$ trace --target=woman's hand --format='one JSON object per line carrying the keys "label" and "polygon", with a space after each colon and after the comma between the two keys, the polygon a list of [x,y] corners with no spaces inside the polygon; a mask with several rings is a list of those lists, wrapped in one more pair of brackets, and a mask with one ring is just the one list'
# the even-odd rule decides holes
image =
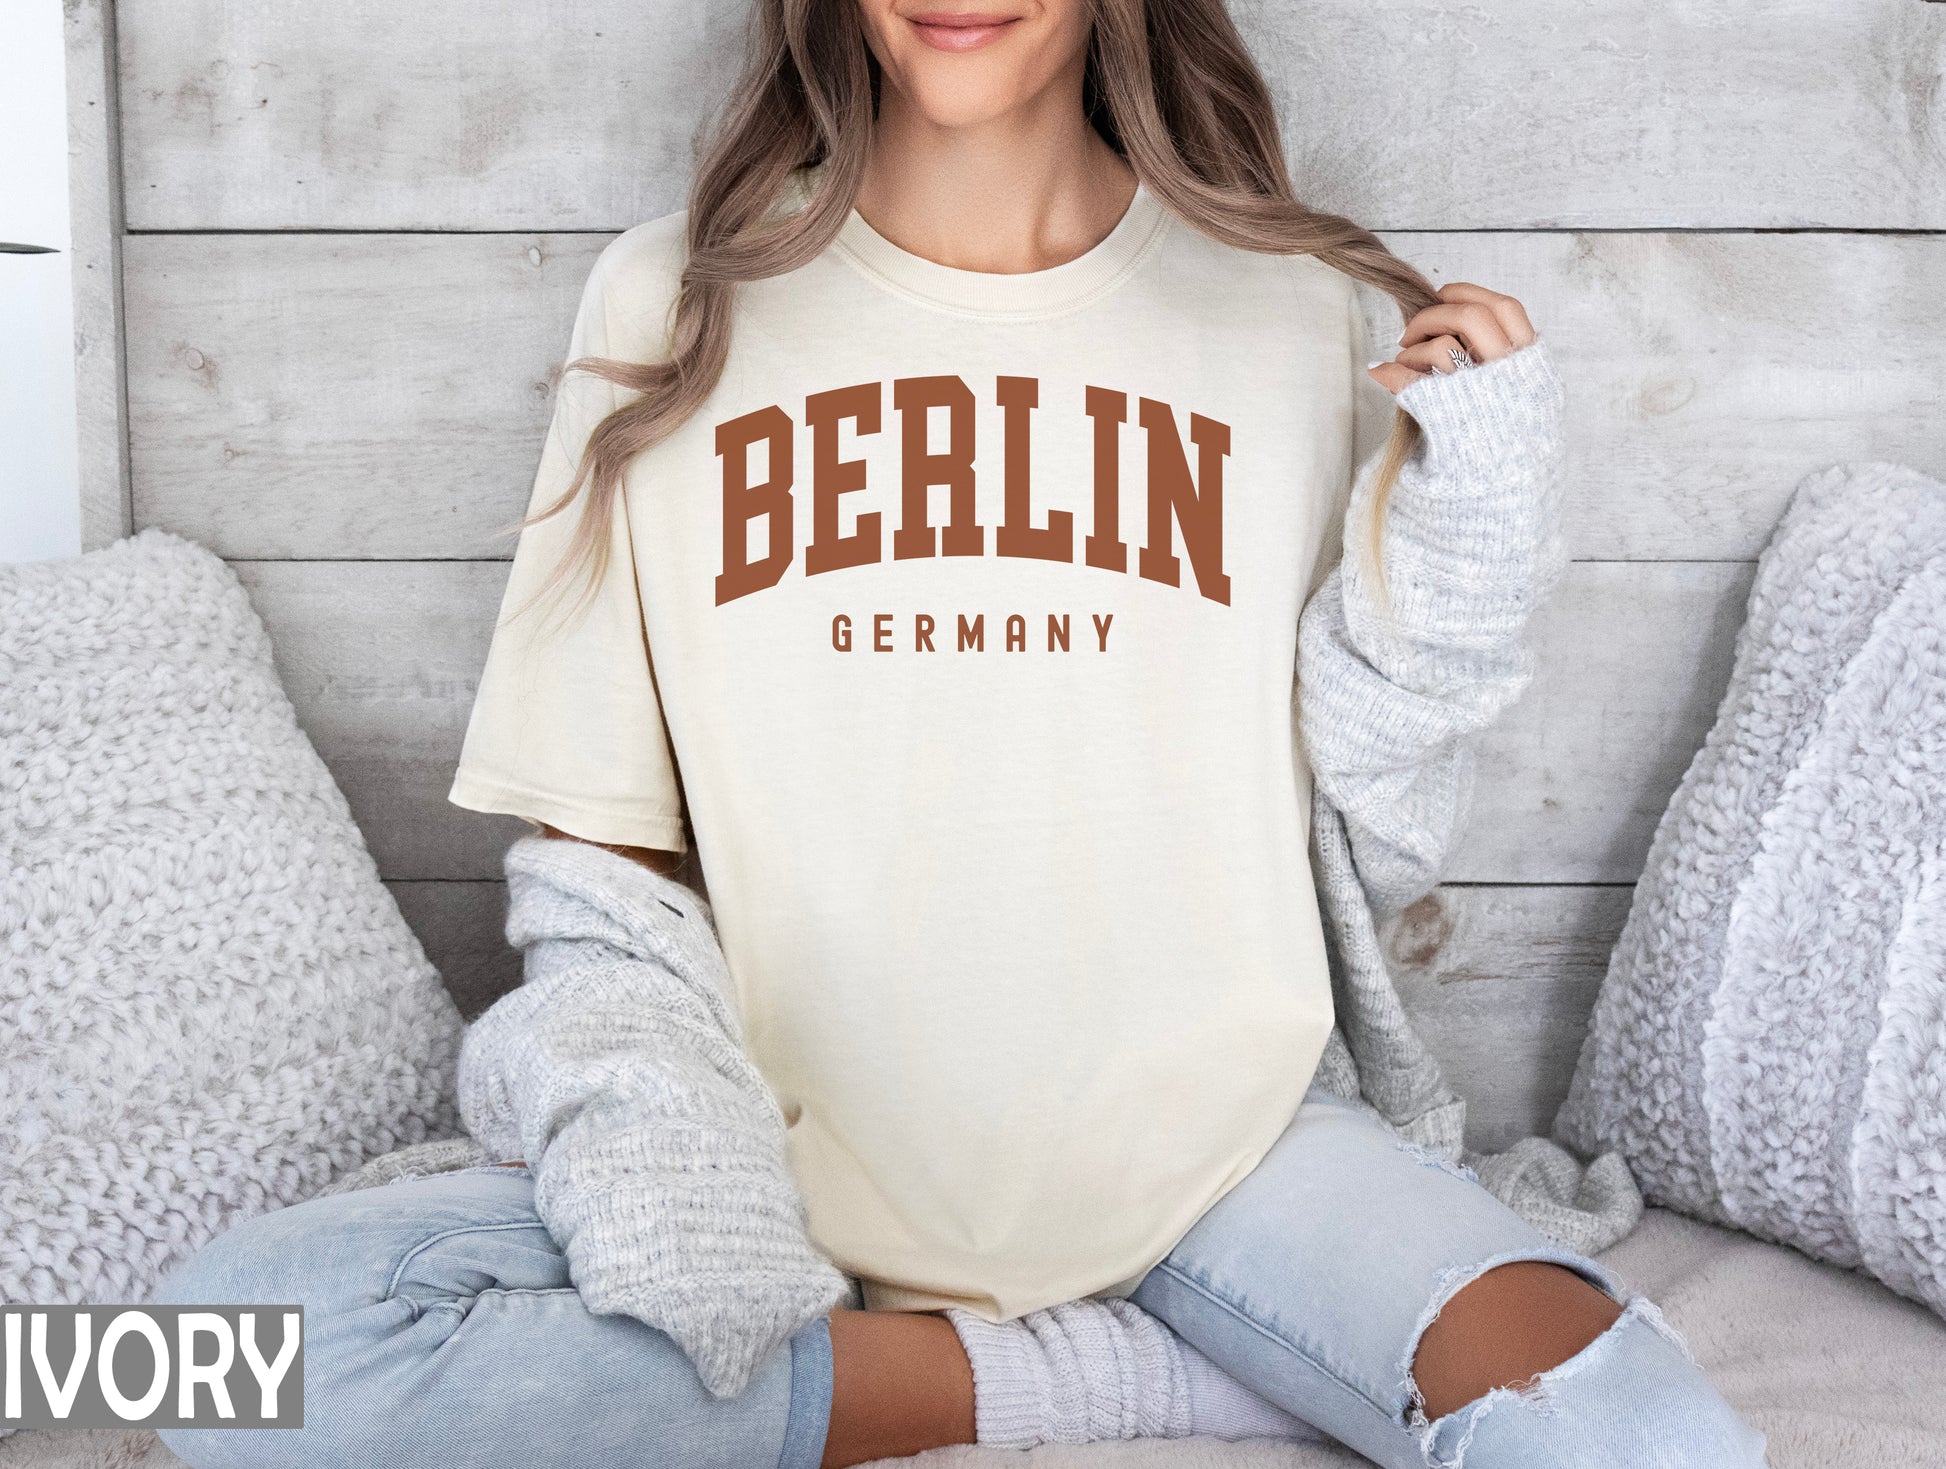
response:
{"label": "woman's hand", "polygon": [[1520,301],[1469,282],[1451,282],[1437,289],[1438,303],[1416,313],[1406,324],[1397,358],[1368,366],[1369,375],[1394,395],[1431,372],[1449,374],[1458,370],[1450,353],[1461,348],[1477,363],[1495,360],[1535,341],[1537,336]]}

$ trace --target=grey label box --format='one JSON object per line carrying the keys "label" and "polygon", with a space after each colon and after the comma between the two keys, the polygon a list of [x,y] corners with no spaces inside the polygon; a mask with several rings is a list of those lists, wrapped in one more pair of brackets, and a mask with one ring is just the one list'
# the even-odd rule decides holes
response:
{"label": "grey label box", "polygon": [[237,1306],[0,1306],[0,1427],[21,1429],[167,1427],[297,1428],[303,1426],[303,1307],[276,1304]]}

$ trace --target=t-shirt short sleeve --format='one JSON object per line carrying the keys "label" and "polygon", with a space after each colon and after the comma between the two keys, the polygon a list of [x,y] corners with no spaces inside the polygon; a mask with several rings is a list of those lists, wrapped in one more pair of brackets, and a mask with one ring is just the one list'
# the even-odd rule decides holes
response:
{"label": "t-shirt short sleeve", "polygon": [[1398,320],[1398,308],[1388,295],[1363,283],[1355,283],[1350,297],[1353,399],[1353,476],[1382,452],[1395,422],[1397,407],[1394,395],[1371,377],[1366,364],[1376,359],[1391,359],[1399,350],[1396,339],[1388,344],[1378,323]]}
{"label": "t-shirt short sleeve", "polygon": [[1324,549],[1309,591],[1314,593],[1332,567],[1340,561],[1348,535],[1368,534],[1367,528],[1348,527],[1345,523],[1352,489],[1362,475],[1374,468],[1384,449],[1397,414],[1393,395],[1370,376],[1367,366],[1372,360],[1392,357],[1398,348],[1385,345],[1381,325],[1388,315],[1397,320],[1397,308],[1383,292],[1345,276],[1347,363],[1351,403],[1348,451],[1325,516]]}
{"label": "t-shirt short sleeve", "polygon": [[[580,584],[573,581],[524,610],[567,551],[582,502],[521,530],[448,800],[466,809],[522,816],[592,841],[678,851],[686,849],[679,780],[658,697],[637,586],[626,495],[615,497],[610,561],[597,591],[575,611]],[[589,432],[621,398],[613,386],[584,372],[564,376],[529,502],[529,516],[554,503],[571,483]],[[568,359],[614,352],[608,273],[613,246],[592,270],[577,317]]]}
{"label": "t-shirt short sleeve", "polygon": [[1397,308],[1384,293],[1333,269],[1343,289],[1345,366],[1349,388],[1349,430],[1338,472],[1333,478],[1322,517],[1322,536],[1316,567],[1305,592],[1307,603],[1344,555],[1348,530],[1346,519],[1352,489],[1362,475],[1372,468],[1383,452],[1395,418],[1394,396],[1370,376],[1366,364],[1378,358],[1389,358],[1397,349],[1382,345],[1382,324],[1388,313],[1396,320]]}

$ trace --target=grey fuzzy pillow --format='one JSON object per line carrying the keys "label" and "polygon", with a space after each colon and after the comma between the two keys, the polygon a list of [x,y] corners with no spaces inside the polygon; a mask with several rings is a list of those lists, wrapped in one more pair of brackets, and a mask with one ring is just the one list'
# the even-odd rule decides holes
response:
{"label": "grey fuzzy pillow", "polygon": [[1946,1316],[1946,485],[1895,464],[1839,465],[1804,479],[1760,561],[1730,683],[1713,728],[1663,815],[1593,1016],[1555,1139],[1583,1152],[1620,1149],[1648,1199],[1868,1273]]}
{"label": "grey fuzzy pillow", "polygon": [[453,1004],[380,879],[340,792],[300,728],[273,669],[269,641],[240,584],[214,554],[153,529],[76,559],[0,567],[0,1221],[0,1303],[139,1303],[167,1271],[232,1221],[303,1199],[377,1154],[457,1130],[453,1075],[461,1026]]}

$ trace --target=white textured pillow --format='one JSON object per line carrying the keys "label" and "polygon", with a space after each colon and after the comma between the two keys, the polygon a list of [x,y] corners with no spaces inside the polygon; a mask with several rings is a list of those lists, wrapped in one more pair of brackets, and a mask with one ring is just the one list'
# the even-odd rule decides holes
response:
{"label": "white textured pillow", "polygon": [[1553,1135],[1572,1149],[1622,1151],[1646,1198],[1866,1272],[1946,1316],[1946,486],[1900,465],[1839,465],[1804,479],[1761,561],[1719,717],[1662,818]]}
{"label": "white textured pillow", "polygon": [[162,1275],[232,1221],[300,1200],[379,1153],[458,1130],[453,1083],[461,1020],[378,875],[339,790],[297,723],[272,666],[269,641],[242,588],[219,558],[181,538],[152,529],[74,560],[0,567],[0,1222],[0,1303],[140,1302]]}

